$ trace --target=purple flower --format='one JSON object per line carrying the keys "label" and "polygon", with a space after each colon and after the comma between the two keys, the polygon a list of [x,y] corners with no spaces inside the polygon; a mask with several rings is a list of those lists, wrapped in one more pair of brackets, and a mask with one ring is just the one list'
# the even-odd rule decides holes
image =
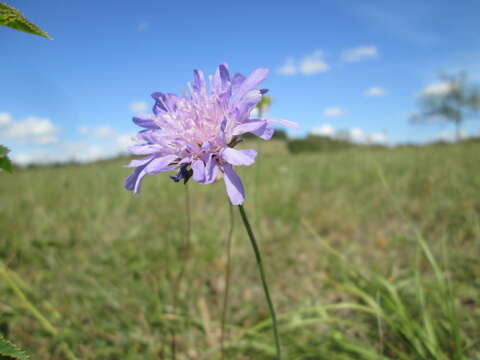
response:
{"label": "purple flower", "polygon": [[274,131],[271,123],[276,122],[287,126],[298,127],[295,123],[286,120],[270,118],[250,118],[251,112],[267,90],[257,88],[266,77],[269,69],[259,68],[246,77],[238,73],[231,78],[226,65],[220,65],[215,73],[211,78],[209,91],[203,72],[195,69],[193,83],[189,83],[190,93],[179,96],[169,93],[165,94],[158,92],[152,94],[154,101],[153,114],[140,115],[133,118],[133,122],[144,129],[138,133],[137,138],[141,143],[128,148],[133,155],[147,155],[143,158],[133,160],[126,166],[136,168],[126,180],[125,187],[135,193],[140,191],[141,183],[145,175],[179,169],[177,175],[170,177],[175,181],[192,179],[201,184],[209,184],[214,182],[222,171],[228,197],[234,205],[243,204],[245,193],[241,180],[232,167],[253,165],[257,154],[255,150],[237,150],[233,148],[242,134],[251,133],[265,140],[271,139]]}

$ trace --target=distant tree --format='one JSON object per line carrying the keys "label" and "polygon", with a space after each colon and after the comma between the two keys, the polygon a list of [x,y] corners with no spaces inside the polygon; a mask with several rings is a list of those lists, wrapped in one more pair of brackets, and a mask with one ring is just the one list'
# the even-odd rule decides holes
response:
{"label": "distant tree", "polygon": [[461,72],[456,75],[445,74],[441,75],[443,81],[435,88],[429,90],[425,90],[420,99],[420,112],[413,115],[411,119],[413,122],[424,121],[433,121],[437,120],[453,122],[455,126],[455,137],[457,142],[461,136],[461,129],[464,121],[473,116],[480,111],[480,90],[476,84],[469,83],[465,72]]}

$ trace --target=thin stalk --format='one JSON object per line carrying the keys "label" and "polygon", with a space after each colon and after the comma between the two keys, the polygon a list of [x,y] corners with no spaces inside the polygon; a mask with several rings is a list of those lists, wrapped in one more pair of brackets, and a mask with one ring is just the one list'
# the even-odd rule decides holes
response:
{"label": "thin stalk", "polygon": [[226,263],[225,278],[225,289],[224,293],[222,314],[221,323],[221,347],[222,359],[225,359],[226,354],[225,351],[224,342],[226,333],[225,330],[226,321],[228,306],[228,302],[230,286],[231,266],[231,257],[232,239],[234,228],[234,219],[233,206],[229,201],[230,217],[230,228],[227,239],[226,246],[227,259]]}
{"label": "thin stalk", "polygon": [[272,320],[273,330],[276,348],[277,360],[281,360],[281,350],[278,332],[276,316],[273,304],[271,299],[267,281],[260,251],[251,227],[244,209],[243,205],[239,205],[239,209],[241,216],[254,251],[262,282],[263,287],[268,304]]}
{"label": "thin stalk", "polygon": [[[181,252],[182,262],[182,266],[175,280],[174,288],[173,303],[172,305],[174,314],[176,314],[177,310],[177,306],[180,289],[181,282],[184,276],[186,270],[187,262],[189,261],[191,249],[191,214],[190,197],[189,190],[187,184],[185,184],[185,212],[186,216],[185,223],[185,241],[184,246]],[[176,359],[176,348],[177,348],[175,327],[173,327],[171,331],[172,338],[170,343],[172,358],[174,360]]]}
{"label": "thin stalk", "polygon": [[[25,309],[30,312],[33,317],[40,323],[44,330],[52,336],[52,337],[57,338],[59,334],[59,330],[52,325],[48,320],[38,309],[35,305],[30,302],[25,294],[22,290],[17,284],[14,279],[10,274],[11,270],[7,269],[0,261],[0,275],[9,286],[18,299],[21,301],[21,306]],[[62,341],[60,344],[60,347],[65,355],[69,360],[77,360],[76,356],[75,356],[66,342]]]}

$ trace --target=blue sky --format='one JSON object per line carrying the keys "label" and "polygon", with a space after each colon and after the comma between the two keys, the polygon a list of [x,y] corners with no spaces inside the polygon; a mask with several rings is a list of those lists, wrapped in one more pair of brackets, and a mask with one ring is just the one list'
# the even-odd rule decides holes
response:
{"label": "blue sky", "polygon": [[[6,0],[53,37],[52,41],[0,27],[0,66],[1,72],[0,101],[0,142],[10,147],[17,162],[74,158],[85,161],[115,154],[124,148],[136,130],[131,121],[133,113],[151,106],[150,94],[155,91],[179,92],[191,78],[192,69],[199,68],[211,74],[219,63],[227,62],[232,72],[248,73],[259,66],[272,70],[265,84],[275,101],[268,115],[296,121],[302,128],[292,136],[301,136],[311,131],[327,135],[338,129],[348,130],[360,140],[368,138],[391,143],[428,141],[453,130],[450,125],[413,125],[408,121],[422,91],[442,91],[438,73],[467,70],[472,80],[480,80],[480,38],[478,34],[479,1],[473,0],[455,2],[443,0],[415,1],[302,1],[288,2],[270,1],[191,1],[175,2],[153,1],[55,1]],[[470,121],[464,127],[467,134],[480,134],[480,122]]]}

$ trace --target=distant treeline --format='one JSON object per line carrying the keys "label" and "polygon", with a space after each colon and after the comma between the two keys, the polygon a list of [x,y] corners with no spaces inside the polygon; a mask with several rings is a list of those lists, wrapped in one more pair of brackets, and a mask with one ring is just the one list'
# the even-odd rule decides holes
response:
{"label": "distant treeline", "polygon": [[324,136],[312,135],[308,135],[307,137],[298,139],[294,139],[288,140],[287,145],[289,150],[291,154],[306,152],[328,152],[342,150],[360,146],[364,147],[373,148],[384,148],[386,145],[376,144],[359,144],[355,143],[348,139],[335,138]]}
{"label": "distant treeline", "polygon": [[[426,143],[403,143],[392,146],[388,146],[380,144],[359,144],[347,139],[334,138],[325,136],[309,135],[303,138],[292,139],[288,137],[287,133],[282,130],[276,130],[272,138],[278,140],[286,142],[288,150],[291,154],[307,153],[312,152],[333,152],[352,148],[373,149],[401,148],[432,147],[440,147],[461,144],[465,145],[469,144],[480,143],[480,137],[471,137],[455,142],[442,140]],[[85,163],[75,160],[66,161],[40,164],[31,164],[20,166],[23,168],[33,168],[75,166],[80,165]],[[109,162],[113,160],[118,160],[122,159],[126,161],[132,155],[122,154],[106,159],[100,159],[95,161],[96,163],[101,162]],[[242,137],[246,140],[262,141],[252,134],[244,134]]]}
{"label": "distant treeline", "polygon": [[342,139],[337,139],[329,137],[324,136],[308,135],[307,137],[299,139],[293,139],[288,141],[288,148],[291,153],[312,152],[319,152],[334,151],[341,150],[353,147],[355,145],[350,141]]}
{"label": "distant treeline", "polygon": [[[294,139],[289,139],[283,131],[277,138],[287,141],[288,151],[293,154],[308,152],[330,152],[357,147],[373,149],[377,149],[388,148],[385,144],[372,143],[368,144],[362,144],[356,143],[348,139],[332,138],[332,137],[313,135],[309,135],[304,138]],[[396,148],[407,147],[436,146],[445,146],[452,145],[452,142],[441,140],[440,140],[426,144],[410,143],[399,144],[395,146]],[[471,138],[464,139],[458,142],[464,144],[480,142],[480,137],[469,137]]]}

